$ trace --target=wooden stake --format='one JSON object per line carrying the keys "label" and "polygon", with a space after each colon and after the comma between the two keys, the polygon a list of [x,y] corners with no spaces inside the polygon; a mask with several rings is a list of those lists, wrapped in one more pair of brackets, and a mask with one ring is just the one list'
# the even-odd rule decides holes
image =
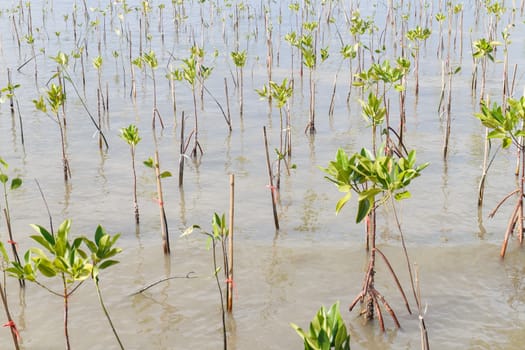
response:
{"label": "wooden stake", "polygon": [[276,192],[277,190],[273,182],[272,168],[271,166],[268,148],[268,144],[267,137],[266,128],[264,125],[263,130],[264,139],[265,147],[267,164],[269,179],[269,186],[271,194],[273,211],[274,221],[275,227],[278,231],[279,229],[279,223],[276,206]]}
{"label": "wooden stake", "polygon": [[169,236],[168,231],[167,220],[163,202],[163,196],[161,182],[161,175],[159,161],[158,151],[156,149],[154,157],[154,166],[156,175],[157,189],[161,223],[163,248],[164,254],[169,255],[170,253]]}
{"label": "wooden stake", "polygon": [[228,273],[227,304],[227,311],[231,313],[233,306],[233,299],[234,277],[233,271],[234,251],[233,234],[234,236],[234,195],[235,179],[234,174],[230,174],[229,180],[230,186],[230,199],[229,222],[228,245]]}

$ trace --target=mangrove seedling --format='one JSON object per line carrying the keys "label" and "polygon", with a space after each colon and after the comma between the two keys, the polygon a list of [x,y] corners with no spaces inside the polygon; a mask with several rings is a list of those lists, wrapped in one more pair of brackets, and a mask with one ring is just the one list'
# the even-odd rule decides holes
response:
{"label": "mangrove seedling", "polygon": [[47,106],[48,104],[56,120],[55,120],[59,128],[61,143],[62,158],[64,179],[67,182],[71,176],[71,173],[67,156],[66,149],[65,114],[61,115],[60,111],[65,103],[66,96],[61,86],[55,85],[54,82],[46,92],[47,98],[46,97],[47,105],[44,99],[41,95],[38,100],[32,100],[36,108],[42,112],[47,113]]}
{"label": "mangrove seedling", "polygon": [[[224,213],[221,217],[215,212],[212,219],[212,233],[203,230],[199,225],[193,225],[186,229],[181,236],[182,237],[192,234],[196,230],[208,237],[208,245],[212,250],[214,278],[215,278],[220,298],[222,318],[223,334],[223,346],[224,350],[227,350],[227,339],[225,313],[226,313],[222,288],[219,276],[220,271],[223,269],[226,281],[224,282],[233,284],[233,281],[228,279],[228,273],[229,269],[228,262],[228,257],[226,243],[226,238],[228,237],[229,231]],[[220,243],[222,253],[223,267],[219,266],[216,248],[218,243]]]}
{"label": "mangrove seedling", "polygon": [[[0,157],[0,181],[2,184],[4,196],[4,203],[5,207],[3,210],[9,237],[8,243],[11,245],[13,256],[14,261],[20,263],[20,259],[18,254],[17,245],[13,235],[13,232],[11,226],[11,216],[8,198],[8,190],[12,191],[18,189],[22,184],[22,179],[18,177],[14,178],[9,182],[9,177],[6,173],[9,165],[4,159]],[[23,279],[19,279],[20,286],[24,288],[25,284]],[[8,181],[10,186],[8,188]]]}
{"label": "mangrove seedling", "polygon": [[4,276],[3,280],[0,280],[0,296],[2,300],[2,304],[5,312],[7,321],[4,325],[4,327],[9,327],[11,332],[13,342],[15,350],[19,350],[20,348],[19,344],[20,338],[19,332],[13,319],[11,315],[9,305],[7,299],[6,287],[4,286],[3,282],[5,282],[5,270],[9,263],[9,259],[5,247],[1,241],[0,244],[0,268],[3,272]]}
{"label": "mangrove seedling", "polygon": [[385,330],[382,313],[380,307],[380,301],[394,321],[397,327],[400,327],[396,314],[384,297],[375,287],[374,281],[376,272],[375,265],[376,252],[383,259],[393,277],[406,305],[408,312],[411,313],[408,301],[396,275],[388,259],[376,246],[376,234],[375,215],[369,216],[370,212],[375,214],[377,207],[391,200],[408,266],[412,289],[416,297],[415,287],[403,235],[398,222],[393,199],[400,200],[411,197],[406,188],[413,179],[420,176],[421,171],[429,164],[416,165],[416,151],[410,151],[404,158],[380,153],[376,157],[364,147],[361,151],[350,156],[342,149],[338,150],[334,161],[330,162],[327,168],[320,168],[327,174],[326,179],[334,183],[340,191],[346,194],[336,203],[336,214],[341,210],[351,197],[352,192],[358,193],[358,208],[356,218],[356,224],[367,218],[368,229],[367,242],[371,242],[371,250],[368,267],[361,291],[351,304],[350,311],[355,307],[358,302],[367,302],[363,313],[367,320],[373,319],[376,311],[381,330]]}
{"label": "mangrove seedling", "polygon": [[[494,62],[494,58],[493,53],[496,46],[500,44],[495,41],[490,41],[482,37],[481,39],[473,43],[473,57],[475,64],[472,81],[472,89],[475,94],[476,79],[478,67],[478,62],[481,61],[481,67],[482,71],[481,84],[480,101],[484,101],[486,74],[488,60]],[[485,182],[489,164],[490,145],[489,128],[485,127],[485,135],[484,154],[482,172],[479,185],[478,196],[478,208],[482,207],[483,202]]]}
{"label": "mangrove seedling", "polygon": [[162,128],[164,129],[164,124],[161,116],[159,111],[157,107],[157,89],[156,84],[155,71],[158,67],[158,61],[154,51],[150,51],[143,54],[142,59],[150,68],[151,72],[151,76],[153,83],[153,103],[152,124],[152,128],[155,129],[155,124],[156,117],[158,118]]}
{"label": "mangrove seedling", "polygon": [[481,101],[481,112],[474,114],[489,131],[487,135],[487,139],[501,139],[503,149],[509,149],[512,145],[518,153],[519,165],[519,173],[517,179],[517,188],[508,194],[501,200],[493,211],[488,215],[492,218],[505,201],[513,197],[516,197],[516,203],[509,219],[500,253],[501,257],[505,256],[506,251],[509,239],[516,229],[520,243],[523,243],[524,227],[523,223],[524,215],[523,199],[525,191],[525,143],[524,139],[525,135],[525,95],[518,99],[508,98],[506,109],[495,103],[490,107],[489,102]]}
{"label": "mangrove seedling", "polygon": [[[52,294],[63,299],[64,317],[64,333],[66,345],[66,349],[71,349],[69,331],[69,308],[70,298],[73,294],[84,281],[91,276],[93,266],[88,257],[85,251],[80,248],[83,241],[82,237],[75,238],[71,243],[69,238],[69,234],[71,227],[71,220],[65,220],[60,226],[56,235],[49,232],[42,226],[32,225],[37,234],[30,237],[42,248],[36,247],[30,248],[24,255],[24,260],[22,264],[12,260],[11,267],[6,270],[12,276],[32,282],[43,288]],[[49,287],[40,280],[40,275],[49,278],[55,278],[59,280],[62,286],[62,291],[55,291]]]}
{"label": "mangrove seedling", "polygon": [[161,180],[163,178],[170,177],[173,175],[168,171],[161,172],[160,169],[158,151],[155,150],[154,159],[150,158],[142,163],[146,166],[154,170],[156,180],[159,209],[160,213],[161,231],[162,240],[163,244],[163,248],[164,254],[168,255],[170,252],[169,236],[167,220],[163,199],[162,185]]}
{"label": "mangrove seedling", "polygon": [[418,96],[419,92],[419,67],[421,43],[425,41],[429,38],[431,34],[431,30],[428,28],[423,28],[418,25],[414,29],[408,30],[406,35],[407,39],[413,42],[415,46],[413,48],[412,55],[414,58],[415,66],[414,68],[416,81],[415,84],[415,95]]}
{"label": "mangrove seedling", "polygon": [[132,165],[133,183],[133,201],[135,217],[136,224],[139,224],[139,210],[137,196],[137,180],[135,162],[135,153],[137,144],[139,143],[141,139],[138,129],[135,125],[131,124],[126,128],[122,128],[120,131],[120,136],[123,140],[127,142],[130,147]]}
{"label": "mangrove seedling", "polygon": [[332,350],[350,350],[350,336],[340,313],[339,302],[334,303],[327,312],[323,305],[318,311],[316,315],[310,323],[309,329],[308,333],[295,324],[291,323],[292,327],[303,340],[304,346],[304,350],[317,350],[321,349]]}
{"label": "mangrove seedling", "polygon": [[119,263],[119,261],[112,258],[123,250],[114,246],[121,234],[117,234],[112,236],[105,231],[103,227],[99,225],[95,231],[94,240],[91,240],[84,236],[84,242],[91,253],[91,261],[92,265],[91,276],[95,286],[100,305],[106,317],[114,335],[121,349],[125,349],[113,323],[103,299],[99,283],[100,282],[99,275],[100,271]]}
{"label": "mangrove seedling", "polygon": [[229,53],[236,67],[237,71],[237,83],[239,90],[239,109],[241,118],[243,117],[244,95],[244,86],[243,79],[244,81],[243,73],[243,69],[246,63],[247,54],[245,50],[241,51],[236,51]]}
{"label": "mangrove seedling", "polygon": [[190,86],[192,91],[194,111],[194,116],[195,126],[190,137],[193,136],[194,142],[194,146],[191,152],[192,157],[197,157],[198,151],[202,156],[203,151],[198,139],[199,132],[198,125],[197,102],[196,89],[199,82],[203,88],[204,80],[209,77],[213,68],[202,65],[202,61],[204,57],[204,50],[196,46],[192,47],[190,57],[183,59],[184,66],[182,67],[183,77]]}
{"label": "mangrove seedling", "polygon": [[[291,130],[291,118],[290,107],[288,101],[293,94],[293,88],[286,78],[284,79],[281,84],[271,81],[269,87],[264,85],[262,89],[256,89],[256,91],[260,97],[270,100],[273,100],[279,109],[280,123],[280,144],[279,149],[277,149],[278,158],[277,163],[277,187],[279,190],[280,186],[281,160],[285,161],[285,165],[288,175],[290,174],[288,163],[285,157],[290,158],[292,153]],[[285,108],[286,120],[284,120],[283,111]]]}

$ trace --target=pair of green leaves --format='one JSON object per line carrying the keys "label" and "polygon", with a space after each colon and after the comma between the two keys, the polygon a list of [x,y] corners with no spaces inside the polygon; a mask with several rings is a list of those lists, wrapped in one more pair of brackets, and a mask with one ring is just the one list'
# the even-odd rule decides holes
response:
{"label": "pair of green leaves", "polygon": [[[8,164],[4,159],[0,157],[0,166],[1,164],[0,171],[0,181],[3,185],[5,189],[9,180],[8,174],[7,176],[4,171],[8,170],[9,165]],[[18,188],[22,185],[22,179],[17,177],[11,180],[10,187],[11,190],[14,190]]]}
{"label": "pair of green leaves", "polygon": [[305,350],[328,350],[332,349],[337,350],[350,350],[350,337],[347,332],[347,330],[339,310],[339,302],[336,302],[328,311],[322,306],[310,324],[309,332],[307,333],[299,327],[292,323],[291,325],[303,340]]}
{"label": "pair of green leaves", "polygon": [[413,149],[406,157],[396,158],[391,155],[384,154],[374,157],[371,152],[364,148],[359,152],[350,156],[342,149],[338,150],[335,160],[330,162],[327,168],[320,168],[327,174],[325,178],[332,182],[338,187],[339,191],[345,193],[335,206],[337,214],[350,199],[352,192],[358,193],[358,210],[356,218],[357,223],[361,222],[372,210],[376,202],[376,196],[383,194],[380,203],[386,201],[392,194],[396,200],[410,198],[410,193],[405,189],[414,178],[418,177],[423,169],[427,167],[428,163],[416,166],[416,153]]}

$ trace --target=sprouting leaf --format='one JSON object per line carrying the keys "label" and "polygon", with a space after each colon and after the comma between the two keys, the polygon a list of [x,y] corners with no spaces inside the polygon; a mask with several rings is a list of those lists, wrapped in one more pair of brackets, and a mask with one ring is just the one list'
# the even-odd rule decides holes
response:
{"label": "sprouting leaf", "polygon": [[339,200],[336,205],[336,214],[338,214],[343,207],[348,201],[351,197],[351,192],[347,192],[346,195]]}
{"label": "sprouting leaf", "polygon": [[396,193],[394,197],[394,198],[399,201],[400,200],[406,199],[411,197],[411,195],[409,191],[402,191],[404,192]]}
{"label": "sprouting leaf", "polygon": [[143,162],[144,165],[150,168],[153,168],[154,166],[154,162],[152,158],[151,157],[149,158]]}
{"label": "sprouting leaf", "polygon": [[22,185],[22,179],[18,178],[14,178],[11,182],[11,190],[14,190],[18,188]]}
{"label": "sprouting leaf", "polygon": [[160,178],[165,178],[170,177],[172,176],[171,172],[167,171],[165,171],[160,174]]}
{"label": "sprouting leaf", "polygon": [[115,265],[119,263],[119,261],[115,260],[107,260],[103,262],[97,267],[101,270],[111,266]]}
{"label": "sprouting leaf", "polygon": [[372,208],[370,200],[368,198],[362,200],[358,202],[358,210],[356,218],[356,223],[359,223],[368,215]]}
{"label": "sprouting leaf", "polygon": [[193,225],[185,229],[185,230],[180,236],[180,237],[184,237],[189,235],[192,234],[195,229],[201,229],[199,225]]}

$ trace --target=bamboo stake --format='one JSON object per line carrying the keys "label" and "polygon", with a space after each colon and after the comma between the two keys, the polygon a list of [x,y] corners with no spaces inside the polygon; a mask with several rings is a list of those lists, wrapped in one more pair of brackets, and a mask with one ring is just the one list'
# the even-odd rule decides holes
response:
{"label": "bamboo stake", "polygon": [[162,233],[162,238],[163,248],[164,254],[169,255],[170,253],[169,236],[168,231],[167,220],[163,201],[163,197],[161,181],[161,175],[159,161],[158,150],[155,151],[154,160],[155,164],[154,164],[156,176],[157,189],[161,223]]}
{"label": "bamboo stake", "polygon": [[234,245],[233,241],[234,229],[234,196],[235,178],[234,174],[230,174],[229,180],[230,186],[230,199],[229,222],[228,245],[228,259],[229,257],[228,266],[228,273],[227,304],[227,311],[231,313],[233,306],[233,301],[234,275],[233,271],[234,253]]}
{"label": "bamboo stake", "polygon": [[268,147],[267,135],[266,131],[266,127],[264,125],[263,130],[264,140],[265,146],[267,166],[268,170],[269,180],[269,186],[271,194],[274,220],[275,227],[278,231],[279,229],[279,223],[276,206],[276,193],[277,189],[275,187],[273,183],[273,178],[272,171],[269,154]]}
{"label": "bamboo stake", "polygon": [[11,317],[7,301],[7,297],[4,291],[5,291],[4,287],[2,285],[0,281],[0,294],[8,322],[3,326],[9,326],[11,331],[12,336],[15,349],[18,350],[20,349],[19,344],[19,334],[15,324]]}

